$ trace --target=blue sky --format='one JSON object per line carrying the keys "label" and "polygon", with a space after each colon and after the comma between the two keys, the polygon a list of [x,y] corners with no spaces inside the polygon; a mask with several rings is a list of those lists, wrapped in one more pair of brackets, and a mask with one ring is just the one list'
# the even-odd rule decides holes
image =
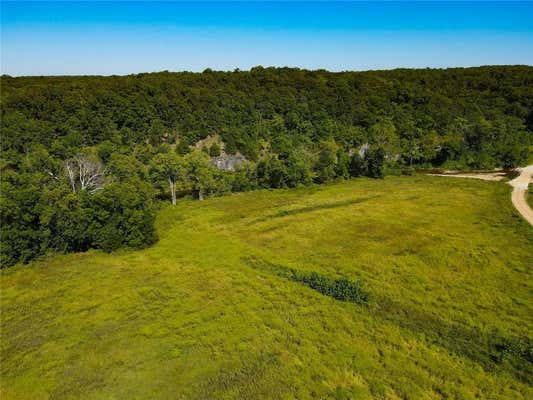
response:
{"label": "blue sky", "polygon": [[441,67],[504,64],[533,64],[533,2],[303,2],[135,2],[8,2],[1,0],[1,72],[12,75],[123,74],[166,70],[175,71],[201,71],[208,67],[218,70],[248,69],[253,66],[292,66],[311,69],[350,70],[387,69],[401,67]]}

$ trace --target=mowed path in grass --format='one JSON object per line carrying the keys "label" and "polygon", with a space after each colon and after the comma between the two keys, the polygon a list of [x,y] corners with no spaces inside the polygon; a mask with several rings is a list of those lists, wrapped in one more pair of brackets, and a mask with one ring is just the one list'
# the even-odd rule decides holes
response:
{"label": "mowed path in grass", "polygon": [[[11,268],[2,273],[1,396],[5,399],[242,399],[390,398],[417,399],[532,398],[531,363],[521,351],[531,339],[533,324],[532,284],[533,230],[516,212],[509,201],[510,186],[500,183],[417,176],[375,180],[361,179],[325,186],[288,190],[250,192],[196,202],[188,200],[162,210],[158,217],[159,242],[153,248],[107,254],[98,251],[53,257],[30,265]],[[248,263],[251,258],[307,272],[315,271],[328,276],[364,280],[371,297],[366,305],[341,302]]]}

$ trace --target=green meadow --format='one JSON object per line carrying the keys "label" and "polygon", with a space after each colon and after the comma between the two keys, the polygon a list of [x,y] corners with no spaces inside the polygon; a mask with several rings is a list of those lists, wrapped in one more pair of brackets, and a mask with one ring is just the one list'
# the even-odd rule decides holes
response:
{"label": "green meadow", "polygon": [[[99,252],[52,256],[27,265],[19,265],[2,271],[1,392],[2,399],[474,399],[533,399],[533,269],[533,230],[510,205],[510,186],[501,183],[423,176],[405,176],[374,180],[361,178],[342,183],[288,190],[256,191],[197,201],[185,200],[159,210],[157,226],[160,241],[151,248],[139,251]],[[309,283],[309,276],[319,277],[330,287],[340,280],[361,285],[366,296],[342,299]]]}

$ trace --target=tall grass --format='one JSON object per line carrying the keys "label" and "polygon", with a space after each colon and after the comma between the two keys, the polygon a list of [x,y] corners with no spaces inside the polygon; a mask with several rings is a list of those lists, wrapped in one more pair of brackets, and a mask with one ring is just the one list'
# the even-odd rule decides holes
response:
{"label": "tall grass", "polygon": [[533,316],[533,229],[515,212],[510,201],[509,184],[413,175],[386,178],[379,181],[364,179],[317,187],[244,193],[199,202],[183,201],[160,210],[157,224],[160,241],[152,248],[106,254],[98,251],[50,257],[26,266],[18,265],[1,273],[1,395],[3,399],[177,399],[395,399],[533,399],[531,349]]}

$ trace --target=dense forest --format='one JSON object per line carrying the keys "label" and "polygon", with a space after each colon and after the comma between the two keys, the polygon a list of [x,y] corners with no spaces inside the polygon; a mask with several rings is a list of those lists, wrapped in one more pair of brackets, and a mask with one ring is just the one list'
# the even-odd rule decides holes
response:
{"label": "dense forest", "polygon": [[[177,197],[189,195],[199,199],[211,195],[262,188],[278,188],[321,183],[363,175],[379,178],[385,173],[409,172],[416,168],[488,169],[498,167],[510,168],[524,163],[533,140],[533,66],[506,66],[439,70],[404,70],[332,73],[327,71],[256,67],[248,71],[189,73],[160,73],[104,77],[1,77],[1,263],[2,267],[31,260],[49,252],[83,251],[93,247],[109,251],[122,247],[142,248],[158,240],[154,229],[155,209],[160,201],[176,202]],[[228,170],[217,169],[212,160],[239,153],[245,161]]]}

